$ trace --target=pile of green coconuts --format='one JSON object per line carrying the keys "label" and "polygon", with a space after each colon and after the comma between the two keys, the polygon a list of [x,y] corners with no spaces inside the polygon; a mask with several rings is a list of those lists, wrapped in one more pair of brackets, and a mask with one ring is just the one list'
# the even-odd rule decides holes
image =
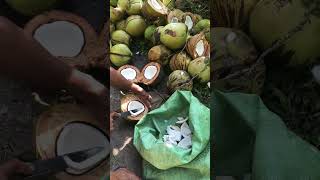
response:
{"label": "pile of green coconuts", "polygon": [[171,73],[168,78],[167,86],[171,93],[177,90],[187,90],[191,91],[193,87],[193,80],[202,83],[208,83],[210,80],[210,19],[204,19],[199,15],[183,11],[175,8],[175,2],[172,0],[110,0],[110,9],[110,59],[113,65],[120,68],[129,64],[134,53],[129,49],[133,38],[138,41],[147,41],[151,45],[148,54],[148,61],[159,64],[162,67],[170,67]]}

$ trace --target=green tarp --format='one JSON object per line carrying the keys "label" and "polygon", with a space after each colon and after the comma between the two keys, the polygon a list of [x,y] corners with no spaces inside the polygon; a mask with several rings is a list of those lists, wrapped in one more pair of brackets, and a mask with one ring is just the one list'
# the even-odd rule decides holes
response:
{"label": "green tarp", "polygon": [[[177,180],[205,180],[210,179],[210,145],[209,141],[210,135],[210,109],[200,103],[198,99],[192,95],[192,93],[188,91],[176,91],[161,107],[150,112],[137,123],[134,134],[134,145],[144,160],[143,165],[143,179],[151,179],[168,180],[172,179]],[[192,139],[192,148],[188,150],[183,149],[179,147],[169,147],[165,145],[162,138],[166,131],[167,125],[174,125],[177,120],[177,117],[185,117],[189,116],[188,124],[193,132]]]}
{"label": "green tarp", "polygon": [[212,94],[212,107],[211,111],[212,121],[212,126],[211,133],[213,133],[214,151],[214,155],[213,162],[215,175],[242,175],[250,173],[253,180],[320,180],[320,154],[317,149],[287,129],[280,117],[268,110],[261,100],[258,96],[238,93],[223,93],[215,90]]}

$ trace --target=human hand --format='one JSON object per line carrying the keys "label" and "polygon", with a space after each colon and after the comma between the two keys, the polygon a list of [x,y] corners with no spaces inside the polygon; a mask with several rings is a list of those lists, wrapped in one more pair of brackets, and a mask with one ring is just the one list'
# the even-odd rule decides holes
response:
{"label": "human hand", "polygon": [[0,166],[0,179],[3,180],[9,180],[10,177],[16,175],[16,174],[20,174],[27,175],[32,173],[32,168],[27,164],[21,161],[14,159],[15,160],[11,160],[1,165]]}
{"label": "human hand", "polygon": [[138,85],[133,83],[131,87],[131,91],[135,94],[139,96],[140,96],[140,97],[148,107],[149,108],[151,108],[151,102],[152,98],[150,94],[146,92],[143,88]]}
{"label": "human hand", "polygon": [[116,112],[111,112],[110,115],[110,119],[109,117],[110,123],[110,132],[114,130],[113,121],[114,119],[120,116],[120,114]]}
{"label": "human hand", "polygon": [[77,70],[73,70],[72,74],[68,82],[69,86],[68,87],[72,94],[82,102],[96,115],[98,120],[101,120],[101,122],[105,122],[107,115],[108,105],[107,98],[109,94],[109,93],[106,87],[91,76]]}

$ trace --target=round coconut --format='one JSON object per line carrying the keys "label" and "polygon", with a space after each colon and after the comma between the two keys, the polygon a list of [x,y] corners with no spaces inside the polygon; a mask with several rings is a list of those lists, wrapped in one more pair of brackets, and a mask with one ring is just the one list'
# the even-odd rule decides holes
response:
{"label": "round coconut", "polygon": [[125,66],[121,66],[117,71],[125,78],[130,81],[134,83],[139,83],[140,81],[140,74],[141,74],[138,68],[134,66],[130,65],[123,65]]}
{"label": "round coconut", "polygon": [[139,97],[133,94],[127,94],[122,97],[121,98],[121,110],[122,112],[126,112],[130,110],[133,110],[137,108],[142,108],[143,110],[143,112],[137,112],[137,114],[126,117],[130,120],[135,121],[139,121],[143,116],[147,114],[149,110],[148,108]]}
{"label": "round coconut", "polygon": [[37,16],[32,19],[26,24],[24,29],[26,33],[31,35],[33,37],[45,48],[53,55],[59,58],[65,62],[80,69],[84,68],[84,69],[88,68],[91,64],[95,64],[101,54],[99,48],[97,48],[98,44],[98,38],[96,33],[90,24],[83,18],[68,12],[53,10],[55,11],[50,11]]}
{"label": "round coconut", "polygon": [[[62,137],[67,137],[66,132],[67,127],[72,125],[76,125],[95,130],[95,134],[99,134],[100,136],[106,138],[102,141],[110,142],[106,133],[107,133],[106,125],[96,120],[93,114],[92,114],[83,107],[77,105],[71,104],[62,104],[51,107],[48,111],[41,114],[36,122],[35,127],[35,141],[36,151],[39,157],[44,160],[56,157],[58,153],[58,148],[65,144],[59,144],[59,141],[61,141]],[[68,169],[64,172],[56,174],[56,178],[60,180],[85,179],[90,177],[90,179],[100,179],[109,173],[105,171],[109,166],[109,156],[102,157],[94,166],[86,168],[85,170],[80,170],[76,172],[73,170]],[[78,137],[82,142],[92,133],[77,133],[87,137]],[[76,138],[69,144],[74,144]],[[75,128],[69,128],[69,130],[74,131]],[[92,148],[90,147],[86,147],[87,149]],[[88,142],[89,145],[92,142]]]}
{"label": "round coconut", "polygon": [[151,62],[151,63],[146,64],[143,68],[140,75],[140,82],[146,85],[155,85],[160,81],[162,73],[160,72],[162,71],[161,64],[155,62]]}

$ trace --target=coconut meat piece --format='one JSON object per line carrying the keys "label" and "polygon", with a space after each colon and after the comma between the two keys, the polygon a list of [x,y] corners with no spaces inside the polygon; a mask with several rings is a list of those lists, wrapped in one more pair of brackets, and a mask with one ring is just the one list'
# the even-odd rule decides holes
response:
{"label": "coconut meat piece", "polygon": [[84,34],[80,27],[73,23],[65,21],[55,21],[55,22],[44,24],[37,28],[34,33],[33,36],[36,40],[54,56],[59,57],[74,57],[78,55],[81,51],[85,43]]}
{"label": "coconut meat piece", "polygon": [[151,0],[151,3],[154,8],[158,10],[161,10],[162,8],[161,4],[156,0]]}
{"label": "coconut meat piece", "polygon": [[183,137],[186,137],[191,135],[191,131],[187,123],[185,121],[181,126],[181,133]]}
{"label": "coconut meat piece", "polygon": [[110,151],[110,145],[108,140],[106,136],[100,131],[96,128],[92,126],[82,123],[72,123],[65,126],[61,132],[57,140],[56,144],[57,156],[64,155],[70,153],[89,149],[97,147],[104,147],[104,149],[98,153],[81,162],[76,162],[71,159],[66,155],[64,158],[68,166],[67,172],[74,174],[83,174],[86,170],[90,169],[99,163],[107,157]]}
{"label": "coconut meat piece", "polygon": [[202,56],[204,52],[204,44],[203,40],[201,40],[197,42],[196,47],[196,52],[198,56]]}
{"label": "coconut meat piece", "polygon": [[191,148],[192,145],[191,136],[187,136],[185,137],[179,142],[177,146],[183,148],[183,149],[187,149]]}
{"label": "coconut meat piece", "polygon": [[185,19],[185,23],[187,26],[189,31],[190,30],[191,30],[193,26],[193,22],[191,17],[190,16],[186,16]]}
{"label": "coconut meat piece", "polygon": [[[139,115],[143,112],[145,111],[145,109],[144,104],[138,101],[131,101],[128,103],[128,107],[127,110],[130,111],[131,116],[135,117]],[[133,110],[137,110],[135,109],[140,109],[140,110],[134,113],[134,112],[131,111]]]}
{"label": "coconut meat piece", "polygon": [[154,78],[158,71],[158,68],[155,66],[150,66],[146,67],[146,68],[144,72],[144,77],[149,80],[152,80],[150,79]]}
{"label": "coconut meat piece", "polygon": [[122,76],[126,78],[128,80],[134,80],[136,78],[137,74],[137,73],[134,69],[130,68],[126,68],[122,70],[120,71],[122,72],[120,72]]}

